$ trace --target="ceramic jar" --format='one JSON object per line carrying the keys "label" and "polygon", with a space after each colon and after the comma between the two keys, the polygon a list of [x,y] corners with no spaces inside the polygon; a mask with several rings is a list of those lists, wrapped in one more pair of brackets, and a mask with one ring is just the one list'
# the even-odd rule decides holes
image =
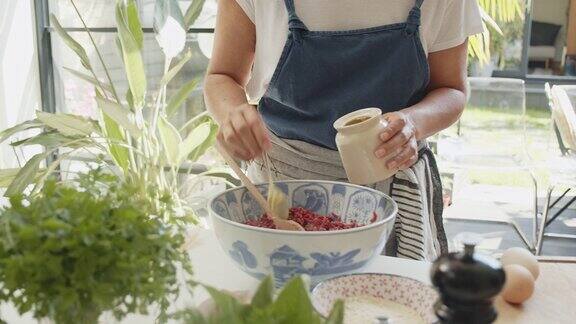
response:
{"label": "ceramic jar", "polygon": [[386,167],[385,160],[380,159],[375,156],[375,151],[382,142],[378,135],[383,131],[387,124],[386,120],[382,116],[382,111],[378,108],[367,108],[352,112],[338,119],[334,124],[337,131],[336,142],[348,179],[351,183],[363,185],[370,184],[385,180],[393,175],[396,170],[391,170]]}

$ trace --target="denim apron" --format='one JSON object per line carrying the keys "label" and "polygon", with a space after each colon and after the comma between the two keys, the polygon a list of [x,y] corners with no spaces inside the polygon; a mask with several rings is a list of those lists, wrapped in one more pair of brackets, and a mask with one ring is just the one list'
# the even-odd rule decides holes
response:
{"label": "denim apron", "polygon": [[[426,96],[429,79],[429,69],[426,56],[419,36],[420,10],[423,0],[417,0],[405,22],[369,28],[345,31],[310,31],[297,15],[293,0],[284,0],[288,13],[288,24],[289,34],[279,61],[266,92],[259,103],[258,108],[271,133],[273,146],[269,154],[279,179],[321,179],[347,181],[335,143],[336,130],[332,126],[334,121],[345,114],[362,108],[375,107],[381,108],[384,113],[397,111],[417,103]],[[420,158],[414,166],[385,181],[370,186],[388,194],[397,202],[400,208],[395,225],[395,232],[386,246],[386,254],[421,260],[432,260],[441,253],[447,251],[447,244],[442,222],[442,192],[439,177],[434,158],[424,141],[419,146]],[[248,167],[249,174],[255,181],[264,180],[261,161],[257,160]]]}
{"label": "denim apron", "polygon": [[407,22],[363,29],[346,31],[309,31],[296,14],[293,0],[285,0],[289,21],[289,34],[281,56],[266,92],[259,103],[259,109],[270,130],[280,138],[299,140],[336,150],[335,138],[336,132],[332,125],[334,121],[343,115],[362,108],[375,107],[381,108],[384,113],[397,111],[417,103],[425,97],[429,80],[429,69],[426,55],[419,37],[420,9],[423,0],[418,0],[408,15]]}

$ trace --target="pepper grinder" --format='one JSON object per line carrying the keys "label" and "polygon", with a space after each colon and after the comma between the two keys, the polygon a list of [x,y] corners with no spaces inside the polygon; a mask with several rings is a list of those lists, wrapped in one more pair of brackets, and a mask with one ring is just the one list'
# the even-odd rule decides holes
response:
{"label": "pepper grinder", "polygon": [[497,312],[493,304],[494,298],[501,290],[505,281],[505,274],[501,264],[491,257],[474,252],[475,246],[480,241],[473,238],[469,238],[464,241],[464,251],[446,254],[439,257],[433,264],[431,272],[431,281],[438,291],[440,296],[434,307],[435,313],[441,324],[459,324],[463,323],[478,324],[493,323],[497,317]]}

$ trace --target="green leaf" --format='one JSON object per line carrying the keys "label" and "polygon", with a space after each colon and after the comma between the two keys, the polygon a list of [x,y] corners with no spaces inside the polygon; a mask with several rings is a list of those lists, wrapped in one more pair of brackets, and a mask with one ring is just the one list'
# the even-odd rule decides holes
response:
{"label": "green leaf", "polygon": [[13,135],[20,132],[31,129],[43,127],[44,124],[42,123],[37,119],[33,119],[33,120],[26,121],[20,124],[16,125],[1,132],[0,133],[0,143],[2,143]]}
{"label": "green leaf", "polygon": [[190,154],[206,142],[209,138],[211,131],[210,122],[205,123],[201,124],[191,131],[185,139],[181,143],[179,147],[179,163],[183,161]]}
{"label": "green leaf", "polygon": [[134,109],[134,102],[132,94],[130,90],[131,89],[127,89],[126,95],[125,96],[128,106],[132,109]]}
{"label": "green leaf", "polygon": [[[274,318],[274,315],[270,306],[267,308],[252,308],[246,318],[245,323],[271,324],[283,323],[281,319]],[[291,324],[290,322],[285,324]]]}
{"label": "green leaf", "polygon": [[130,31],[139,49],[141,50],[143,46],[143,32],[138,13],[138,9],[136,4],[134,0],[128,0],[127,2],[126,13],[128,25]]}
{"label": "green leaf", "polygon": [[498,33],[503,36],[503,32],[496,21],[481,8],[480,9],[481,16],[484,22],[491,27]]}
{"label": "green leaf", "polygon": [[196,88],[201,78],[194,78],[182,86],[170,99],[166,107],[166,112],[167,116],[171,116],[177,112],[180,107],[189,96]]}
{"label": "green leaf", "polygon": [[74,151],[70,151],[70,152],[58,154],[58,158],[51,162],[46,169],[42,172],[40,172],[41,175],[36,178],[35,181],[35,187],[34,185],[35,190],[38,189],[42,188],[42,187],[49,176],[51,176],[56,169],[60,166],[61,162],[69,157]]}
{"label": "green leaf", "polygon": [[120,38],[117,33],[115,39],[115,44],[116,46],[121,59],[122,59],[122,63],[125,64],[124,59],[122,45],[120,39]]}
{"label": "green leaf", "polygon": [[130,110],[126,109],[119,104],[103,98],[98,96],[97,95],[96,100],[99,107],[105,114],[130,133],[132,137],[137,138],[141,136],[142,132],[135,123],[135,119],[134,115]]}
{"label": "green leaf", "polygon": [[217,124],[208,116],[209,121],[208,122],[210,129],[209,135],[203,142],[203,143],[193,150],[188,156],[188,160],[194,162],[196,161],[205,154],[207,150],[213,146],[216,140],[219,128]]}
{"label": "green leaf", "polygon": [[111,85],[100,80],[98,80],[93,77],[78,71],[65,67],[64,68],[64,69],[80,79],[81,79],[94,85],[94,86],[104,88],[102,89],[111,93],[113,92],[112,86]]}
{"label": "green leaf", "polygon": [[243,318],[246,314],[248,310],[248,306],[242,304],[232,296],[218,290],[214,288],[208,286],[204,286],[211,296],[215,304],[216,308],[216,312],[211,319],[211,323],[243,323]]}
{"label": "green leaf", "polygon": [[4,188],[10,185],[10,184],[16,176],[20,170],[20,168],[11,168],[9,169],[0,169],[0,188]]}
{"label": "green leaf", "polygon": [[201,12],[205,2],[205,0],[193,0],[189,7],[188,8],[185,14],[184,20],[186,29],[189,29],[195,22],[199,16]]}
{"label": "green leaf", "polygon": [[308,323],[312,324],[320,322],[320,318],[315,311],[311,303],[306,285],[301,277],[296,277],[288,282],[278,296],[274,304],[274,313],[277,317],[275,318],[282,318],[282,323]]}
{"label": "green leaf", "polygon": [[83,147],[91,146],[93,143],[89,137],[81,136],[66,136],[58,132],[54,131],[45,132],[23,140],[11,143],[10,145],[16,147],[20,146],[37,145],[41,145],[45,147],[50,149],[58,147],[78,148]]}
{"label": "green leaf", "polygon": [[[9,169],[0,169],[0,188],[5,188],[9,186],[13,181],[14,180],[21,169],[22,168],[11,168]],[[39,171],[34,178],[35,180],[41,173],[40,169]]]}
{"label": "green leaf", "polygon": [[[126,170],[129,164],[129,153],[127,148],[123,146],[116,144],[118,142],[125,142],[125,138],[123,133],[118,124],[106,114],[102,110],[102,120],[104,124],[104,136],[111,140],[109,144],[108,143],[108,148],[113,159],[118,166],[124,170]],[[96,97],[102,99],[103,97],[97,90]]]}
{"label": "green leaf", "polygon": [[182,142],[181,137],[177,130],[167,119],[163,116],[159,118],[158,125],[161,140],[165,150],[164,151],[166,157],[171,166],[177,167],[179,162],[179,148]]}
{"label": "green leaf", "polygon": [[241,181],[238,179],[236,174],[228,167],[214,167],[207,171],[201,173],[202,176],[220,178],[225,180],[236,186],[237,186],[241,185]]}
{"label": "green leaf", "polygon": [[33,182],[38,173],[39,168],[41,163],[46,157],[46,153],[44,152],[35,155],[27,161],[27,162],[19,171],[12,182],[8,187],[4,195],[8,197],[20,194],[25,190],[27,186]]}
{"label": "green leaf", "polygon": [[[133,96],[135,107],[143,107],[145,99],[147,84],[144,65],[138,41],[131,32],[129,26],[127,8],[124,6],[123,1],[118,1],[116,8],[116,21],[118,29],[118,34],[120,41],[127,79]],[[130,0],[129,3],[134,1]]]}
{"label": "green leaf", "polygon": [[262,281],[253,297],[251,302],[251,306],[259,308],[265,308],[273,303],[273,296],[274,288],[272,278],[269,276]]}
{"label": "green leaf", "polygon": [[344,302],[341,300],[337,300],[333,305],[332,309],[326,321],[326,324],[341,324],[343,323],[344,315]]}
{"label": "green leaf", "polygon": [[177,64],[168,71],[163,77],[161,81],[161,86],[164,86],[170,82],[178,73],[192,57],[192,54],[189,50],[180,60]]}
{"label": "green leaf", "polygon": [[81,63],[86,70],[91,70],[91,66],[90,61],[86,52],[84,48],[65,31],[54,14],[51,14],[50,17],[51,24],[54,29],[62,39],[65,44],[72,50],[73,50],[80,59]]}
{"label": "green leaf", "polygon": [[96,131],[93,122],[83,117],[77,115],[69,114],[55,114],[37,111],[37,116],[40,121],[51,128],[55,129],[64,135],[68,136],[85,135],[89,135]]}

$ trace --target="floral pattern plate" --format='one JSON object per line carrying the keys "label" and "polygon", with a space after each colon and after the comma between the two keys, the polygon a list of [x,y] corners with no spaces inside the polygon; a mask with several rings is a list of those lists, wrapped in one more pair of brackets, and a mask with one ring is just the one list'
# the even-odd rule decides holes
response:
{"label": "floral pattern plate", "polygon": [[324,281],[316,286],[312,292],[312,299],[314,306],[318,312],[324,316],[327,316],[334,302],[339,299],[354,297],[367,296],[391,301],[403,305],[412,309],[427,323],[433,323],[437,321],[433,311],[433,306],[438,297],[437,292],[432,287],[421,282],[410,278],[388,274],[374,273],[368,273],[364,274],[359,274],[343,275]]}

